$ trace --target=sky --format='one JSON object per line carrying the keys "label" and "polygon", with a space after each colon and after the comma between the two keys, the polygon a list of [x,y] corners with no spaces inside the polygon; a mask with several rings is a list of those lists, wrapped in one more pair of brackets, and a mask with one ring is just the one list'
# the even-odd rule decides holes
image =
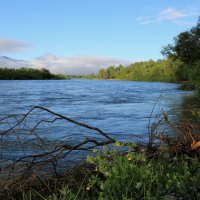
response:
{"label": "sky", "polygon": [[200,14],[200,0],[5,0],[0,0],[0,56],[7,56],[14,59],[23,60],[24,65],[29,65],[37,68],[46,67],[53,73],[76,74],[74,75],[83,74],[96,73],[100,68],[104,68],[110,65],[129,64],[138,61],[143,61],[151,59],[155,60],[164,58],[160,52],[162,47],[173,42],[173,38],[181,32],[188,30],[197,23],[198,17]]}

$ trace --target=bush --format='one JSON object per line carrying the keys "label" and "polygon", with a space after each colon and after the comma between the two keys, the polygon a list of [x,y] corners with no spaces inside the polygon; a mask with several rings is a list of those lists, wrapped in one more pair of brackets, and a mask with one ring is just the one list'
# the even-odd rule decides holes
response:
{"label": "bush", "polygon": [[175,198],[182,197],[189,199],[196,199],[200,198],[200,174],[199,170],[195,171],[199,166],[199,162],[197,158],[181,157],[170,157],[167,151],[160,149],[161,154],[159,159],[148,159],[144,151],[143,150],[136,152],[134,149],[135,145],[129,145],[125,155],[121,154],[123,146],[120,147],[118,143],[117,143],[110,152],[105,149],[101,152],[97,152],[96,157],[88,156],[88,162],[95,165],[97,174],[92,176],[88,185],[88,190],[92,190],[94,195],[95,193],[99,199],[150,199]]}

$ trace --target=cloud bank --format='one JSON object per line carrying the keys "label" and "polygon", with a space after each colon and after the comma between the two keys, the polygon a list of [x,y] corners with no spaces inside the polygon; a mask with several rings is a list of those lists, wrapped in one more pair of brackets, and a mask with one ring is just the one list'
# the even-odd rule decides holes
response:
{"label": "cloud bank", "polygon": [[21,53],[25,52],[30,45],[22,41],[14,40],[12,39],[0,38],[0,53]]}
{"label": "cloud bank", "polygon": [[190,7],[189,9],[182,10],[178,10],[172,7],[168,7],[160,11],[157,15],[145,16],[137,18],[137,20],[140,24],[145,25],[154,23],[158,23],[164,21],[169,21],[176,24],[181,25],[193,25],[196,23],[194,22],[188,21],[188,18],[194,16],[198,16],[198,9]]}
{"label": "cloud bank", "polygon": [[130,64],[130,61],[125,60],[116,58],[99,56],[79,56],[63,57],[59,57],[49,53],[47,53],[42,56],[38,57],[31,61],[16,60],[1,56],[0,59],[0,67],[22,67],[24,66],[38,68],[44,68],[48,69],[51,73],[57,74],[74,75],[87,75],[92,73],[97,74],[100,68],[105,68],[111,65],[117,65],[122,64],[126,65]]}
{"label": "cloud bank", "polygon": [[30,65],[30,63],[28,61],[20,60],[13,59],[5,56],[0,56],[0,68],[2,67],[13,68],[26,67]]}
{"label": "cloud bank", "polygon": [[37,58],[29,63],[35,67],[40,68],[46,68],[50,70],[50,72],[59,74],[80,75],[85,75],[93,73],[97,74],[96,73],[100,70],[98,69],[104,68],[110,65],[111,65],[127,64],[131,62],[124,60],[110,57],[96,56],[80,56],[62,57],[58,57],[52,54],[49,54],[49,53]]}

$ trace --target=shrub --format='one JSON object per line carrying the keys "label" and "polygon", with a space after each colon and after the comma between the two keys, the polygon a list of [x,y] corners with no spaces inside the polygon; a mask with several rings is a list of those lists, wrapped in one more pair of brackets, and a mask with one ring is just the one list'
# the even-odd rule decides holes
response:
{"label": "shrub", "polygon": [[168,196],[190,198],[200,198],[200,182],[199,184],[200,173],[198,169],[199,165],[199,162],[197,158],[181,157],[175,156],[170,157],[170,155],[166,150],[162,151],[160,149],[160,155],[159,159],[148,159],[148,158],[144,151],[135,151],[134,148],[135,144],[128,146],[126,154],[123,154],[121,149],[126,147],[121,146],[117,143],[109,152],[105,147],[103,151],[98,151],[94,157],[90,156],[87,157],[88,162],[95,165],[97,173],[91,177],[87,189],[93,191],[93,194],[97,195],[99,199],[150,199],[154,199],[167,198]]}

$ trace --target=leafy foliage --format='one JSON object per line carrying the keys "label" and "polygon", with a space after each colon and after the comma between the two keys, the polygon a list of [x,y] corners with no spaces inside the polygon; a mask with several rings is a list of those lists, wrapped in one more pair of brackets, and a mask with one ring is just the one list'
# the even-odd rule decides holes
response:
{"label": "leafy foliage", "polygon": [[63,185],[63,187],[55,193],[47,197],[42,196],[40,193],[31,190],[23,196],[23,200],[32,199],[44,199],[53,200],[76,199],[97,199],[102,200],[106,199],[121,200],[126,200],[133,199],[138,200],[142,199],[146,200],[151,199],[199,199],[200,197],[200,171],[199,158],[194,156],[190,157],[187,155],[172,155],[167,147],[163,145],[160,146],[157,153],[152,157],[150,157],[150,153],[148,148],[139,147],[134,143],[123,143],[118,141],[112,146],[104,146],[101,150],[93,149],[93,155],[87,155],[87,162],[93,166],[93,172],[84,183],[78,187],[76,186]]}
{"label": "leafy foliage", "polygon": [[198,94],[200,94],[200,16],[196,26],[187,31],[181,33],[176,37],[174,39],[174,43],[170,44],[163,48],[161,52],[169,58],[173,58],[175,60],[180,60],[182,63],[177,70],[176,74],[177,76],[178,81],[187,81],[189,80],[194,83]]}
{"label": "leafy foliage", "polygon": [[200,196],[199,192],[200,188],[199,180],[200,176],[200,172],[197,170],[199,166],[198,158],[192,158],[185,156],[170,156],[165,147],[160,146],[160,155],[159,159],[154,158],[150,159],[146,156],[144,148],[139,151],[134,151],[135,144],[129,145],[128,150],[126,154],[120,154],[124,148],[122,144],[121,148],[117,143],[110,152],[106,149],[98,153],[93,157],[89,156],[88,161],[96,166],[97,174],[92,176],[88,185],[90,190],[91,190],[98,195],[98,199],[163,199],[174,198],[198,199]]}
{"label": "leafy foliage", "polygon": [[180,59],[183,62],[189,64],[194,63],[200,61],[200,16],[197,25],[189,30],[181,33],[176,37],[174,39],[174,44],[170,44],[163,48],[163,49],[161,52],[168,57],[170,56],[176,58]]}
{"label": "leafy foliage", "polygon": [[143,81],[159,81],[172,82],[176,81],[176,73],[177,69],[181,63],[182,62],[178,61],[178,60],[174,62],[172,59],[168,59],[166,60],[161,60],[155,61],[151,60],[144,62],[138,62],[131,64],[130,65],[126,67],[122,65],[120,65],[117,67],[114,66],[110,66],[106,69],[101,69],[98,74],[97,77],[101,79],[118,79],[122,80]]}

